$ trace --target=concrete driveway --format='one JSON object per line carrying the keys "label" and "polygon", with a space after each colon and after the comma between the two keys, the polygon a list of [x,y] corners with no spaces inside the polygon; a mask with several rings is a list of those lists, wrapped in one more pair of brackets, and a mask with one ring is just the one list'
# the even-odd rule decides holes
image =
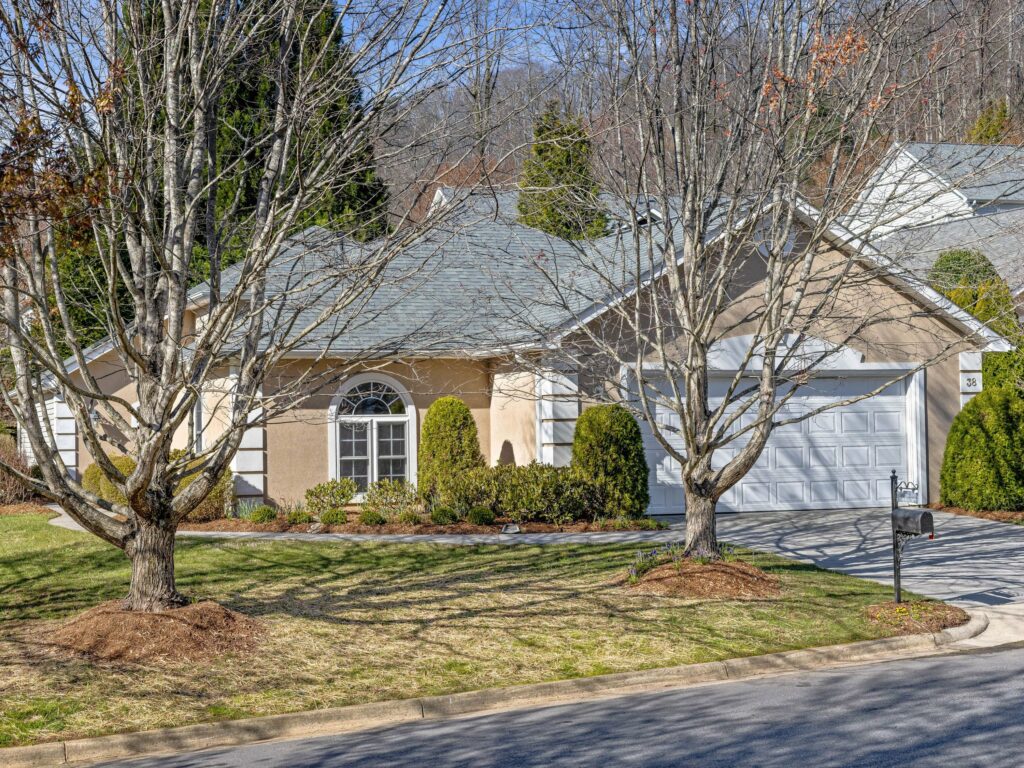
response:
{"label": "concrete driveway", "polygon": [[[990,629],[977,639],[964,645],[980,646],[1024,640],[1024,527],[933,511],[936,533],[935,540],[913,539],[904,550],[902,581],[904,589],[959,605],[969,611],[983,610],[990,618]],[[734,513],[719,514],[718,530],[721,540],[759,550],[770,551],[801,561],[886,584],[892,584],[892,561],[890,511],[886,509],[868,510]]]}
{"label": "concrete driveway", "polygon": [[[937,538],[930,540],[922,537],[909,542],[904,550],[902,581],[904,588],[966,607],[995,606],[1024,601],[1024,527],[933,511]],[[830,569],[888,584],[892,583],[892,545],[889,509],[873,510],[776,512],[720,514],[718,529],[721,540],[756,549],[771,551]]]}

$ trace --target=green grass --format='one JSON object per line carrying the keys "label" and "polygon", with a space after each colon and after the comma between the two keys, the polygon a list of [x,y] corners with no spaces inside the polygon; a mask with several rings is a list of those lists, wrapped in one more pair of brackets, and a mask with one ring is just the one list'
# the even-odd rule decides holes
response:
{"label": "green grass", "polygon": [[90,536],[48,526],[42,516],[0,516],[0,746],[482,688],[706,661],[873,638],[886,632],[868,623],[863,607],[889,599],[888,588],[768,555],[744,553],[743,558],[780,577],[782,597],[763,601],[689,601],[634,593],[611,583],[632,561],[636,546],[458,547],[287,542],[218,542],[187,539],[178,543],[178,586],[195,598],[210,599],[263,620],[270,627],[259,649],[242,656],[223,656],[207,663],[98,664],[46,648],[35,637],[50,623],[126,593],[129,567],[122,553]]}

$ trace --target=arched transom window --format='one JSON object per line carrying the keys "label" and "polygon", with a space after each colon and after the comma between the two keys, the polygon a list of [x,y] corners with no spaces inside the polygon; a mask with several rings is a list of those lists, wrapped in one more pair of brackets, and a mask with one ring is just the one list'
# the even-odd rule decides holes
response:
{"label": "arched transom window", "polygon": [[344,387],[332,405],[332,438],[334,442],[332,477],[353,479],[360,492],[365,492],[371,483],[384,479],[411,481],[414,477],[415,431],[412,427],[413,409],[408,397],[396,384],[376,378],[359,377]]}

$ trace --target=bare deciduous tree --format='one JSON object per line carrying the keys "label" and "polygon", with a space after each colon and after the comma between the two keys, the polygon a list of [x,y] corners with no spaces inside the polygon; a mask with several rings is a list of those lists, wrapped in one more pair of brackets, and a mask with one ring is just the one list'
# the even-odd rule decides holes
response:
{"label": "bare deciduous tree", "polygon": [[[577,8],[575,50],[585,50],[578,76],[598,79],[603,96],[594,119],[610,207],[622,226],[598,241],[578,243],[571,255],[536,259],[558,311],[573,318],[537,365],[567,365],[590,382],[590,393],[628,403],[679,467],[685,498],[687,553],[715,558],[720,555],[715,526],[717,503],[751,471],[775,430],[884,391],[891,384],[950,354],[955,344],[924,319],[930,313],[907,295],[928,288],[841,225],[874,163],[889,143],[927,76],[943,66],[942,55],[905,42],[928,3],[897,1],[875,3],[624,2],[612,0]],[[863,391],[839,394],[810,408],[798,405],[796,394],[814,390],[816,369],[827,367],[846,345],[871,349],[882,358],[902,351],[881,348],[879,326],[915,327],[929,339],[919,342],[914,365]],[[904,299],[894,301],[878,288],[894,272],[905,283]],[[552,310],[531,298],[519,311],[528,324]],[[801,194],[812,174],[818,178],[815,209]],[[595,304],[597,296],[614,297],[608,309]],[[990,341],[996,335],[979,328],[979,337]]]}
{"label": "bare deciduous tree", "polygon": [[[386,155],[402,151],[381,141],[431,94],[442,92],[465,71],[455,52],[466,48],[455,32],[467,28],[460,3],[399,0],[393,2],[252,0],[58,0],[0,3],[0,32],[11,55],[2,62],[4,121],[40,138],[17,178],[4,180],[18,192],[17,205],[5,205],[0,223],[3,240],[0,323],[10,339],[10,373],[4,393],[40,467],[41,480],[1,466],[62,507],[83,527],[124,551],[133,564],[127,609],[150,611],[183,604],[174,579],[174,531],[228,469],[248,425],[280,413],[362,360],[385,356],[403,345],[397,338],[371,349],[346,349],[345,336],[354,326],[374,321],[360,313],[402,246],[423,233],[394,213],[389,234],[365,244],[307,226],[324,198],[367,171],[368,146]],[[72,309],[58,269],[62,216],[82,216],[100,263],[94,278],[110,303],[100,312],[109,339],[99,351],[75,342]],[[254,50],[269,84],[263,128],[244,137],[243,150],[230,157],[217,157],[211,136],[231,121],[221,95]],[[85,489],[63,463],[45,407],[54,396],[68,405],[88,453],[127,501],[114,504]],[[199,445],[189,429],[188,448],[181,457],[171,452],[175,433],[187,429],[204,391],[231,383],[220,414],[223,431]],[[319,352],[304,359],[294,375],[264,393],[269,373],[315,338]],[[130,383],[116,392],[89,366],[95,352],[105,352]],[[362,102],[325,135],[323,121],[338,101],[353,100],[352,82],[363,84]],[[207,288],[193,289],[201,254],[210,261]],[[303,253],[289,274],[273,267],[296,246]],[[132,456],[136,468],[122,473],[107,451]],[[335,349],[345,349],[345,361],[319,366]],[[391,287],[415,276],[387,273]],[[250,206],[237,203],[243,189],[252,196]],[[336,28],[322,35],[324,17]]]}

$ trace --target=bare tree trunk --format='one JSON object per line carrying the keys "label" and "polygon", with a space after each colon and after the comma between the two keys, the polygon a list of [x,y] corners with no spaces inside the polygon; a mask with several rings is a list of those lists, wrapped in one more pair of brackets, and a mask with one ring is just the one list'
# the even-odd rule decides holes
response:
{"label": "bare tree trunk", "polygon": [[138,527],[133,538],[127,544],[125,551],[132,564],[131,582],[125,604],[127,610],[152,612],[183,606],[189,601],[175,589],[174,549],[175,545],[175,525],[155,523],[139,518]]}
{"label": "bare tree trunk", "polygon": [[716,524],[716,500],[700,493],[688,486],[685,488],[686,518],[686,533],[684,551],[689,556],[706,558],[717,560],[721,558],[721,550],[717,539]]}

